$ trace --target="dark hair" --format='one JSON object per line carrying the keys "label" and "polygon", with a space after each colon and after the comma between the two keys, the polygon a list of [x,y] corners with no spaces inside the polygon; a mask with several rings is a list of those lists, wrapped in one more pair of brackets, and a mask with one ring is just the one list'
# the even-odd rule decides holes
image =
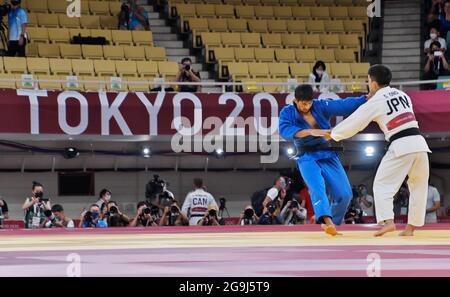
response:
{"label": "dark hair", "polygon": [[33,190],[37,187],[43,187],[43,185],[41,183],[34,181],[32,183],[32,190]]}
{"label": "dark hair", "polygon": [[378,83],[379,86],[388,86],[390,83],[392,79],[392,73],[390,69],[390,68],[385,65],[381,64],[377,64],[370,67],[368,73],[372,80]]}
{"label": "dark hair", "polygon": [[174,199],[170,202],[170,206],[171,205],[177,204],[178,206],[178,201]]}
{"label": "dark hair", "polygon": [[141,201],[137,203],[137,209],[138,209],[144,205],[147,205],[147,202],[145,201]]}
{"label": "dark hair", "polygon": [[62,205],[58,204],[56,204],[52,206],[51,209],[52,212],[61,212],[65,210],[63,208]]}
{"label": "dark hair", "polygon": [[281,175],[279,176],[275,179],[273,184],[275,185],[281,178],[285,178],[285,177]]}
{"label": "dark hair", "polygon": [[110,195],[112,194],[111,191],[105,188],[101,190],[99,194],[99,197],[102,198],[105,194],[109,193]]}
{"label": "dark hair", "polygon": [[431,49],[433,46],[437,46],[440,50],[441,46],[440,42],[436,40],[437,41],[434,41],[431,43],[429,48]]}
{"label": "dark hair", "polygon": [[203,180],[200,178],[194,178],[193,183],[196,188],[202,188],[203,186]]}
{"label": "dark hair", "polygon": [[181,60],[181,64],[182,64],[187,61],[191,62],[192,64],[192,60],[188,57],[186,57]]}
{"label": "dark hair", "polygon": [[91,204],[89,207],[89,209],[93,207],[98,207],[100,210],[100,207],[96,204]]}
{"label": "dark hair", "polygon": [[107,204],[108,207],[111,203],[112,204],[119,205],[115,202],[117,201],[110,200]]}
{"label": "dark hair", "polygon": [[295,92],[295,98],[296,100],[307,101],[311,101],[313,98],[313,90],[312,86],[308,84],[303,84],[305,85],[300,85],[296,87]]}
{"label": "dark hair", "polygon": [[326,70],[326,66],[324,62],[320,60],[318,60],[313,67],[313,73],[316,75],[317,74],[316,71],[317,68],[322,67],[324,71]]}

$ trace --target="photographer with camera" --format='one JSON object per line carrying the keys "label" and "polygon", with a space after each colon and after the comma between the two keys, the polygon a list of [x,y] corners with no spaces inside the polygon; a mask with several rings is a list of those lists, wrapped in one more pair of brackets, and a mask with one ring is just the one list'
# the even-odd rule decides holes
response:
{"label": "photographer with camera", "polygon": [[225,225],[225,222],[223,218],[218,216],[218,209],[217,204],[209,204],[207,210],[203,216],[204,217],[199,220],[197,225],[202,226],[214,226]]}
{"label": "photographer with camera", "polygon": [[280,214],[280,217],[284,225],[290,225],[305,224],[305,223],[307,216],[307,210],[301,206],[297,199],[293,198],[292,200],[287,201],[286,205],[285,205]]}
{"label": "photographer with camera", "polygon": [[[192,60],[188,57],[186,57],[181,60],[181,64],[180,69],[176,76],[176,81],[179,82],[200,82],[200,74],[192,69]],[[181,92],[199,92],[200,90],[200,86],[194,85],[180,85],[178,89],[180,93]]]}
{"label": "photographer with camera", "polygon": [[104,228],[108,227],[107,222],[103,217],[101,213],[100,214],[100,209],[98,205],[97,204],[93,204],[89,207],[89,211],[83,212],[80,218],[79,228]]}
{"label": "photographer with camera", "polygon": [[157,219],[159,211],[159,208],[155,206],[151,205],[144,201],[142,201],[137,203],[137,214],[134,219],[130,222],[130,227],[141,227],[158,226]]}
{"label": "photographer with camera", "polygon": [[39,228],[45,219],[44,210],[51,210],[50,200],[44,196],[43,188],[42,184],[37,182],[33,182],[32,187],[32,197],[26,198],[22,208],[25,212],[24,225],[26,229]]}
{"label": "photographer with camera", "polygon": [[250,205],[248,205],[242,213],[241,212],[239,223],[238,221],[238,225],[256,225],[259,219],[256,214],[252,206]]}
{"label": "photographer with camera", "polygon": [[118,25],[119,30],[150,30],[149,20],[149,16],[147,12],[144,7],[137,5],[136,0],[129,0],[122,3],[120,12],[119,13],[119,27]]}
{"label": "photographer with camera", "polygon": [[147,204],[156,206],[163,211],[165,207],[170,205],[174,197],[173,193],[168,190],[167,187],[168,184],[162,179],[161,179],[159,175],[155,174],[152,180],[149,181],[146,186],[146,192]]}
{"label": "photographer with camera", "polygon": [[11,0],[9,6],[5,5],[2,6],[2,11],[8,11],[8,49],[7,56],[14,56],[25,57],[25,49],[27,41],[27,35],[26,30],[27,26],[28,18],[26,10],[21,7],[21,0]]}
{"label": "photographer with camera", "polygon": [[203,184],[203,180],[200,178],[195,178],[193,183],[194,185],[194,191],[190,192],[186,197],[183,204],[181,211],[189,218],[189,225],[197,225],[199,220],[204,216],[210,204],[214,204],[217,208],[217,204],[213,196],[209,193],[205,191]]}
{"label": "photographer with camera", "polygon": [[3,200],[3,198],[0,194],[0,229],[2,229],[4,224],[4,220],[9,218],[8,212],[9,214],[8,206],[5,200]]}
{"label": "photographer with camera", "polygon": [[116,202],[114,201],[109,201],[107,205],[106,206],[106,214],[105,212],[104,217],[108,223],[108,227],[125,227],[129,225],[130,223],[130,219],[124,214],[120,211],[118,206]]}
{"label": "photographer with camera", "polygon": [[66,216],[65,216],[63,207],[58,204],[56,204],[52,206],[51,210],[45,210],[44,213],[46,217],[45,221],[41,224],[41,228],[51,228],[55,227],[68,228],[75,228],[74,221],[70,218]]}
{"label": "photographer with camera", "polygon": [[166,207],[165,208],[163,215],[160,222],[160,226],[188,226],[189,224],[189,220],[186,215],[182,212],[181,211],[177,201],[176,200],[172,200],[171,205]]}
{"label": "photographer with camera", "polygon": [[[436,80],[439,76],[443,76],[448,75],[449,66],[447,60],[444,55],[441,49],[441,45],[439,41],[433,41],[430,45],[430,51],[427,57],[427,61],[424,69],[423,80]],[[436,84],[429,84],[425,85],[425,89],[436,89]]]}
{"label": "photographer with camera", "polygon": [[111,199],[112,193],[111,191],[105,188],[101,190],[99,194],[99,200],[95,203],[101,210],[108,204]]}
{"label": "photographer with camera", "polygon": [[282,224],[282,223],[276,214],[277,206],[275,202],[270,202],[265,208],[264,212],[263,213],[258,222],[258,224],[263,225],[269,225]]}

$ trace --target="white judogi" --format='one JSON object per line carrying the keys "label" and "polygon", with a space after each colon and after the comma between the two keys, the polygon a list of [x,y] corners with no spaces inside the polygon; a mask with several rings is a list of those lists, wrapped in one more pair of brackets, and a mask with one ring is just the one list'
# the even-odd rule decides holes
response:
{"label": "white judogi", "polygon": [[[393,198],[399,189],[406,176],[409,176],[408,183],[410,193],[408,223],[414,226],[424,226],[428,187],[429,171],[428,152],[431,152],[424,138],[420,135],[402,137],[393,141],[381,162],[374,180],[374,194],[376,214],[378,222],[394,218],[393,205]],[[415,118],[411,99],[403,92],[394,88],[384,87],[376,92],[374,96],[361,106],[349,117],[336,126],[331,133],[331,137],[337,141],[349,138],[365,128],[370,122],[375,121],[383,132],[387,141],[395,134],[408,128],[418,128],[418,124]]]}
{"label": "white judogi", "polygon": [[185,199],[181,210],[189,217],[189,225],[197,225],[198,221],[202,219],[202,218],[208,210],[208,206],[211,204],[215,205],[217,208],[217,204],[212,195],[203,189],[197,189],[189,193],[188,194]]}

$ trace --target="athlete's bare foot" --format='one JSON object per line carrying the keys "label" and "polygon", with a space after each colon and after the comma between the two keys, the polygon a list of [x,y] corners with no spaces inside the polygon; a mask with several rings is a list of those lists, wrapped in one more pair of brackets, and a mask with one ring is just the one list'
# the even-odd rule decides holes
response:
{"label": "athlete's bare foot", "polygon": [[405,230],[400,233],[399,232],[399,236],[413,236],[414,234],[415,227],[412,225],[408,224],[405,229]]}
{"label": "athlete's bare foot", "polygon": [[332,225],[321,224],[321,228],[326,232],[324,233],[331,235],[331,236],[342,235],[342,233],[337,232],[336,227],[334,224]]}
{"label": "athlete's bare foot", "polygon": [[394,220],[387,220],[381,229],[374,234],[375,237],[379,237],[384,235],[385,234],[389,232],[392,232],[396,230],[396,227],[394,222],[392,221]]}

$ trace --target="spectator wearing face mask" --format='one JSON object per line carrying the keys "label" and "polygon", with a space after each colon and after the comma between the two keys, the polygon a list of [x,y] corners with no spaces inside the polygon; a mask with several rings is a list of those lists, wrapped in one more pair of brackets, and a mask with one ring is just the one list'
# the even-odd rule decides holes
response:
{"label": "spectator wearing face mask", "polygon": [[326,71],[326,66],[324,62],[319,60],[315,64],[313,68],[312,72],[309,76],[309,80],[308,83],[312,85],[315,92],[328,92],[329,88],[329,84],[325,85],[322,84],[325,83],[330,83],[330,78]]}
{"label": "spectator wearing face mask", "polygon": [[[433,41],[430,46],[430,52],[427,57],[427,61],[424,68],[424,72],[423,79],[426,80],[436,80],[439,76],[443,76],[448,75],[448,71],[449,67],[448,63],[441,50],[441,44],[437,41]],[[436,89],[436,84],[428,84],[423,87],[426,89]]]}
{"label": "spectator wearing face mask", "polygon": [[[279,206],[283,205],[284,198],[286,197],[286,189],[287,187],[286,178],[282,176],[279,176],[275,181],[273,187],[268,190],[266,196],[266,197],[263,202],[263,211],[264,213],[266,209],[269,204],[272,203],[275,205]],[[279,201],[279,203],[275,202]]]}
{"label": "spectator wearing face mask", "polygon": [[430,34],[429,35],[430,39],[426,40],[424,44],[424,50],[426,54],[430,53],[430,49],[432,42],[437,41],[439,42],[441,46],[440,50],[444,53],[446,52],[447,46],[446,40],[440,37],[440,35],[439,31],[436,27],[432,27],[430,30]]}

